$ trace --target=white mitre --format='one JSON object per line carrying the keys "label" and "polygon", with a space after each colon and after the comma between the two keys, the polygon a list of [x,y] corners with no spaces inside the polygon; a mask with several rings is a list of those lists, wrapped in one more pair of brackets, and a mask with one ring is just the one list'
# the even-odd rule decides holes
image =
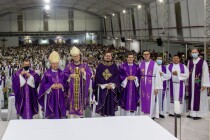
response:
{"label": "white mitre", "polygon": [[71,57],[72,56],[79,55],[81,53],[79,49],[76,47],[74,45],[70,52]]}
{"label": "white mitre", "polygon": [[49,59],[50,63],[59,63],[60,59],[60,58],[59,54],[55,51],[53,51],[50,55],[48,59]]}

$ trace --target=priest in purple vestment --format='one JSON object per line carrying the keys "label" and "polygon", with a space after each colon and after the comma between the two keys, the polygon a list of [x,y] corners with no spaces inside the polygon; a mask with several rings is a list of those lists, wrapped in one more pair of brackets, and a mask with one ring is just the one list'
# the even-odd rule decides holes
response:
{"label": "priest in purple vestment", "polygon": [[147,50],[143,52],[143,55],[144,59],[139,66],[140,72],[140,86],[141,104],[141,109],[142,113],[147,114],[152,118],[159,118],[159,102],[157,94],[159,89],[163,89],[163,82],[161,81],[160,72],[158,66],[154,61],[150,59],[150,54]]}
{"label": "priest in purple vestment", "polygon": [[92,75],[91,71],[89,67],[86,63],[83,63],[81,58],[81,54],[80,50],[76,47],[73,47],[70,52],[71,58],[72,56],[72,61],[68,64],[64,70],[64,73],[68,83],[68,93],[67,104],[67,108],[69,111],[70,118],[78,118],[83,117],[85,116],[84,111],[89,103],[89,96],[90,80]]}
{"label": "priest in purple vestment", "polygon": [[49,59],[49,60],[51,64],[51,68],[45,71],[44,75],[43,75],[41,83],[39,92],[39,96],[38,101],[44,111],[44,117],[47,119],[57,119],[66,118],[65,98],[63,97],[65,96],[66,82],[64,74],[58,67],[59,67],[59,63],[60,59],[59,54],[55,51],[54,51],[50,54]]}
{"label": "priest in purple vestment", "polygon": [[118,109],[118,100],[119,96],[118,92],[120,87],[119,72],[118,68],[116,64],[112,62],[112,56],[111,52],[105,52],[104,58],[104,62],[100,63],[97,68],[96,71],[95,83],[94,90],[94,94],[98,103],[96,110],[96,113],[100,114],[102,116],[115,116],[115,111],[119,110]]}
{"label": "priest in purple vestment", "polygon": [[207,87],[210,87],[210,82],[209,77],[208,66],[206,61],[198,57],[199,53],[197,49],[193,49],[191,52],[193,59],[188,62],[188,67],[190,74],[188,81],[188,87],[189,101],[188,108],[190,112],[189,113],[188,118],[193,118],[194,120],[198,120],[208,115],[208,106]]}
{"label": "priest in purple vestment", "polygon": [[[173,117],[176,112],[175,111],[175,107],[178,107],[181,113],[182,113],[186,112],[186,108],[185,91],[185,80],[187,80],[189,76],[189,71],[187,67],[183,64],[180,63],[180,59],[178,55],[174,55],[173,58],[173,63],[172,63],[169,65],[167,67],[171,74],[171,77],[169,81],[169,92],[167,97],[168,110],[169,116],[171,116]],[[175,101],[180,104],[179,106],[175,106]],[[180,116],[179,114],[178,118]]]}
{"label": "priest in purple vestment", "polygon": [[34,114],[38,114],[38,103],[37,99],[38,99],[37,89],[39,85],[40,81],[40,76],[32,70],[30,68],[30,61],[27,59],[25,59],[23,63],[23,69],[18,70],[12,77],[12,86],[15,96],[15,106],[17,111],[17,115],[20,116],[21,116],[22,119],[33,119]]}
{"label": "priest in purple vestment", "polygon": [[139,101],[139,89],[138,91],[139,83],[139,79],[138,81],[139,73],[139,69],[138,65],[134,63],[134,56],[132,53],[128,53],[127,56],[127,62],[124,63],[119,66],[120,77],[121,87],[122,87],[120,99],[121,111],[121,115],[127,115],[125,116],[135,115],[135,113],[137,110],[138,105]]}

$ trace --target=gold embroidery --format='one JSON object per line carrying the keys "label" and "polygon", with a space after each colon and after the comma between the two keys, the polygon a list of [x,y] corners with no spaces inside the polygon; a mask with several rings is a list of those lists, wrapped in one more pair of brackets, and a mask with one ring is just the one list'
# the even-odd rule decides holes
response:
{"label": "gold embroidery", "polygon": [[113,75],[108,71],[110,70],[106,69],[105,70],[102,74],[105,80],[107,80]]}
{"label": "gold embroidery", "polygon": [[80,77],[79,67],[77,67],[76,66],[75,71],[76,76],[74,80],[75,80],[74,83],[74,107],[76,111],[79,107],[79,91]]}

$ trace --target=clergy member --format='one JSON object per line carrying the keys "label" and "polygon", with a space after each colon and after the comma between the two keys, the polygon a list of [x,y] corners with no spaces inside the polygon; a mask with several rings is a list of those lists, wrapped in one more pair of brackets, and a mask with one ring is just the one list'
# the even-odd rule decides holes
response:
{"label": "clergy member", "polygon": [[185,99],[185,80],[187,80],[189,76],[189,71],[187,67],[183,64],[180,63],[180,59],[178,55],[174,55],[173,58],[173,63],[167,66],[171,74],[171,77],[169,81],[169,86],[168,101],[168,110],[169,116],[174,116],[174,109],[175,111],[174,101],[179,101],[180,103],[180,109],[181,113],[185,112],[185,108],[186,104]]}
{"label": "clergy member", "polygon": [[90,80],[92,75],[89,66],[85,63],[82,62],[81,54],[80,50],[77,47],[73,47],[70,52],[70,53],[72,60],[66,67],[64,70],[65,76],[67,80],[68,84],[68,101],[67,107],[69,110],[69,117],[72,118],[80,118],[85,116],[84,111],[89,103],[89,96]]}
{"label": "clergy member", "polygon": [[21,117],[23,119],[32,119],[34,115],[38,113],[38,104],[37,100],[38,98],[37,89],[39,85],[40,81],[40,76],[32,70],[30,68],[30,63],[28,59],[25,59],[23,62],[23,68],[22,68],[15,73],[12,77],[12,86],[15,96],[15,106],[17,111],[17,115]]}
{"label": "clergy member", "polygon": [[115,111],[119,110],[118,109],[118,92],[120,87],[119,72],[117,65],[112,61],[112,56],[111,52],[107,51],[104,55],[104,61],[97,66],[96,73],[95,81],[94,92],[95,96],[98,103],[96,110],[96,113],[100,114],[102,116],[115,116]]}
{"label": "clergy member", "polygon": [[127,54],[127,62],[123,63],[119,68],[120,76],[121,87],[122,87],[120,99],[121,111],[121,115],[124,116],[124,115],[129,116],[135,115],[135,113],[137,110],[138,105],[139,101],[139,90],[138,92],[139,82],[138,78],[139,73],[139,69],[138,65],[134,63],[134,56],[131,52]]}
{"label": "clergy member", "polygon": [[160,73],[158,65],[154,61],[150,59],[150,54],[147,50],[143,52],[143,55],[144,59],[139,66],[140,70],[140,87],[141,105],[141,112],[145,114],[147,114],[152,118],[159,118],[159,104],[157,94],[158,94],[158,90],[163,89],[163,83],[161,80]]}
{"label": "clergy member", "polygon": [[158,58],[157,56],[156,62],[158,65],[160,73],[161,79],[163,83],[163,89],[159,89],[158,91],[159,103],[159,114],[161,115],[158,115],[162,118],[165,118],[166,114],[167,110],[166,112],[167,104],[167,91],[168,81],[171,77],[171,73],[170,72],[164,64],[163,66],[163,61],[161,56],[159,56]]}
{"label": "clergy member", "polygon": [[51,68],[46,71],[43,76],[42,79],[40,86],[39,95],[38,101],[44,111],[44,117],[47,119],[57,119],[66,118],[66,111],[64,94],[65,89],[66,86],[64,73],[59,68],[59,63],[60,59],[59,54],[55,51],[54,51],[50,54],[49,59],[49,60],[51,67]]}
{"label": "clergy member", "polygon": [[191,52],[193,59],[188,62],[188,67],[190,74],[188,82],[188,87],[189,101],[188,108],[190,112],[190,114],[186,117],[191,118],[191,117],[195,120],[201,119],[201,117],[203,117],[207,115],[208,111],[208,102],[207,91],[207,87],[210,87],[209,75],[207,62],[204,60],[198,57],[199,55],[199,53],[197,49],[193,49]]}

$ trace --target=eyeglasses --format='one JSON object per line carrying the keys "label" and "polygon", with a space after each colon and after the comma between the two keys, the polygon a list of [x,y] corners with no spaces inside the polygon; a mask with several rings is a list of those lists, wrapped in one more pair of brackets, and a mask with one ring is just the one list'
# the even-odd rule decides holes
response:
{"label": "eyeglasses", "polygon": [[145,55],[151,55],[149,54],[142,54]]}

